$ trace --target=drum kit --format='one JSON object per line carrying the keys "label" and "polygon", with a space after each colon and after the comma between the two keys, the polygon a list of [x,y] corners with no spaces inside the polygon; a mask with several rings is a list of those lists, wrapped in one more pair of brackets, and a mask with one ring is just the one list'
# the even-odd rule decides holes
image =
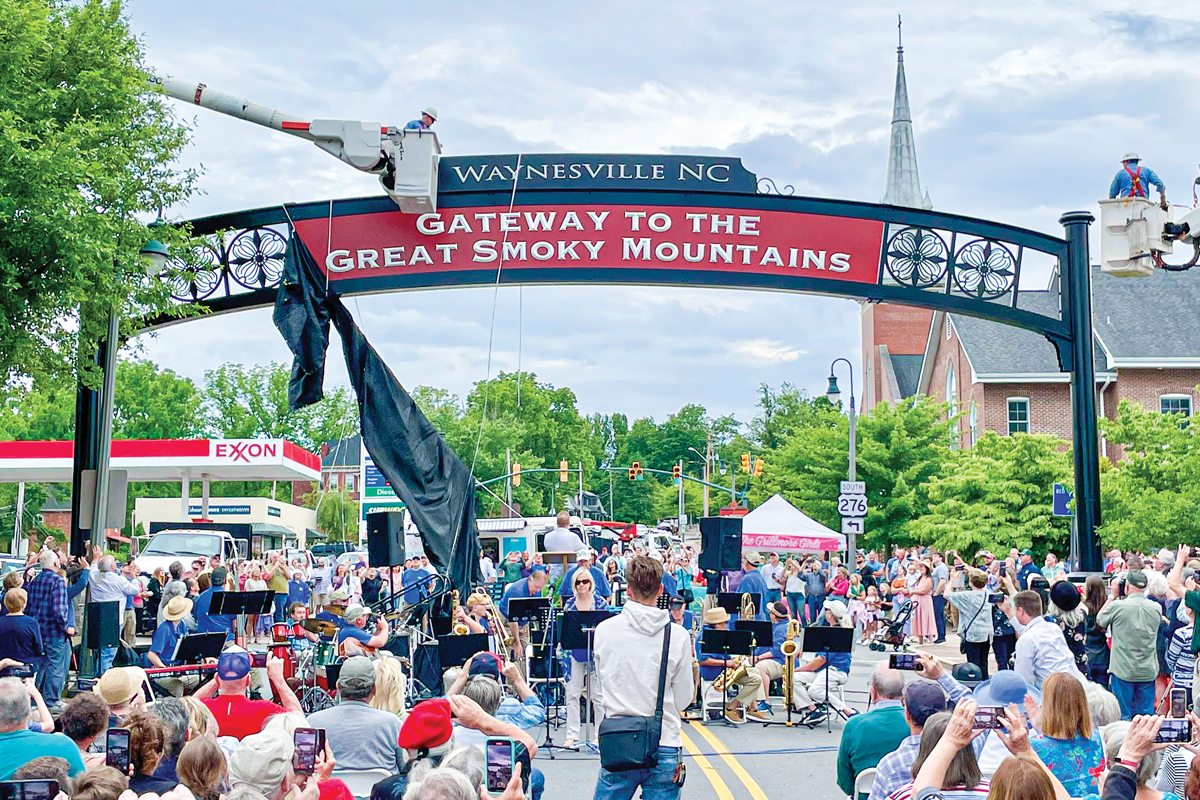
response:
{"label": "drum kit", "polygon": [[[338,652],[337,636],[339,627],[336,623],[328,620],[312,618],[303,620],[300,624],[305,630],[321,637],[319,642],[293,652],[287,641],[287,625],[279,624],[274,627],[283,629],[284,637],[280,642],[280,631],[276,630],[274,647],[280,647],[286,654],[285,674],[288,678],[300,676],[300,684],[297,688],[297,693],[306,714],[333,706],[337,691],[337,679],[343,659]],[[411,674],[411,662],[407,657],[394,656],[400,661],[407,673]],[[406,636],[412,631],[402,629],[394,635]],[[412,680],[406,682],[406,686],[411,687]]]}

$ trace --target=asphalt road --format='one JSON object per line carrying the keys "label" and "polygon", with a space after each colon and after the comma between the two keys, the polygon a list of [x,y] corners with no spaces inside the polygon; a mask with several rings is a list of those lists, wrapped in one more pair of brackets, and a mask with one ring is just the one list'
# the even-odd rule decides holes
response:
{"label": "asphalt road", "polygon": [[[688,772],[682,795],[690,800],[789,800],[797,795],[815,800],[846,798],[836,785],[836,762],[843,721],[835,717],[831,733],[822,725],[812,730],[805,727],[766,726],[752,722],[737,727],[720,722],[703,725],[694,722],[684,724],[684,747]],[[555,750],[553,760],[541,751],[533,763],[545,773],[546,797],[556,800],[591,800],[600,763],[596,755]],[[859,646],[853,654],[850,679],[845,688],[847,704],[862,711],[867,709],[867,682],[874,665],[888,656]],[[772,698],[777,707],[775,719],[783,720],[779,698]],[[563,736],[561,729],[552,732],[552,740],[561,743]]]}

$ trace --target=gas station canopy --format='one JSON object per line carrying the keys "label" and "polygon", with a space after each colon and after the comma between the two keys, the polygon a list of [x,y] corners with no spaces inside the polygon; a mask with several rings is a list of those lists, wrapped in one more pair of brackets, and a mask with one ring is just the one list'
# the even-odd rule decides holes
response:
{"label": "gas station canopy", "polygon": [[[110,453],[110,468],[116,470],[127,470],[129,481],[174,482],[200,478],[213,481],[290,481],[294,480],[317,481],[320,477],[320,457],[287,440],[279,439],[198,439],[194,440],[113,440]],[[72,478],[73,441],[0,441],[0,482],[70,482]]]}

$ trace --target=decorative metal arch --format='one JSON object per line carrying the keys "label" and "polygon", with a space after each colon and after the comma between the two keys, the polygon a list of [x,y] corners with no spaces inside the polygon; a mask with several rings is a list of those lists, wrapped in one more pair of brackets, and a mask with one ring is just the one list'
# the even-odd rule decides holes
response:
{"label": "decorative metal arch", "polygon": [[[1066,238],[981,219],[929,211],[784,194],[764,178],[757,193],[675,192],[597,188],[544,188],[446,192],[437,198],[440,213],[484,207],[524,208],[578,205],[695,208],[774,212],[833,219],[868,221],[880,224],[879,262],[873,282],[853,281],[825,275],[762,273],[624,263],[612,258],[595,264],[541,266],[512,262],[504,264],[498,278],[502,284],[575,284],[684,285],[810,293],[916,306],[974,316],[1028,329],[1046,336],[1056,348],[1062,370],[1073,373],[1077,533],[1082,570],[1100,568],[1094,530],[1099,523],[1099,475],[1087,236],[1091,215],[1081,211],[1063,216]],[[390,199],[378,197],[302,203],[206,217],[191,221],[192,232],[211,243],[190,265],[164,275],[179,302],[199,302],[215,314],[272,306],[282,271],[283,257],[299,225],[324,219],[328,225],[399,213]],[[399,273],[337,276],[337,290],[344,295],[433,288],[491,285],[498,279],[495,263],[477,267],[412,269]],[[1059,293],[1058,314],[1042,313],[1045,303],[1022,305],[1021,270],[1031,253],[1046,255],[1057,264]],[[150,329],[188,320],[161,318],[146,321]]]}

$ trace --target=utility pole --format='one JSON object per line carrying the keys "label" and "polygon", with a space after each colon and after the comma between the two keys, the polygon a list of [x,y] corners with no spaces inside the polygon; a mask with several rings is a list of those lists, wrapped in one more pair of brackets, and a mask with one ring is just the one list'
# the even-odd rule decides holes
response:
{"label": "utility pole", "polygon": [[613,496],[613,485],[612,470],[608,469],[609,489],[609,521],[615,521],[615,506]]}
{"label": "utility pole", "polygon": [[684,460],[680,458],[679,462],[680,474],[679,484],[677,524],[682,539],[685,525],[684,518],[684,503],[685,499],[684,488],[684,481],[682,475]]}
{"label": "utility pole", "polygon": [[579,462],[579,484],[578,505],[581,521],[583,517],[583,475],[584,467],[583,462]]}
{"label": "utility pole", "polygon": [[14,557],[20,557],[24,555],[21,551],[22,529],[22,521],[24,505],[25,487],[25,482],[21,481],[18,486],[18,490],[15,508],[15,513],[14,531],[12,545],[10,549],[11,553]]}
{"label": "utility pole", "polygon": [[705,517],[709,516],[709,497],[710,467],[712,459],[712,439],[711,433],[707,435],[706,452],[706,456],[704,464],[704,479],[705,483],[703,487],[703,514]]}
{"label": "utility pole", "polygon": [[512,480],[511,475],[512,471],[511,456],[511,448],[506,448],[506,469],[505,471],[508,476],[506,479],[506,495],[505,500],[507,507],[505,511],[505,517],[511,516],[512,498]]}

